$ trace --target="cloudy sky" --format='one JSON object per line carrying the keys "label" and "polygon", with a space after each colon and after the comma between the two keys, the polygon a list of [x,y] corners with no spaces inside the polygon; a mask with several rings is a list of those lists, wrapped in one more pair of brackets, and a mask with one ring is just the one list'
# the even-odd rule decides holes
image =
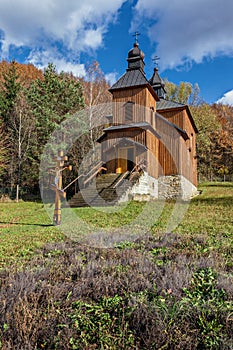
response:
{"label": "cloudy sky", "polygon": [[133,45],[134,39],[133,35],[135,31],[140,31],[139,42],[140,48],[145,52],[146,75],[149,79],[154,68],[153,57],[159,56],[158,64],[161,76],[177,84],[181,81],[187,81],[193,84],[198,83],[203,99],[209,103],[219,101],[233,105],[233,0],[227,0],[117,0],[0,0],[0,58],[10,60],[14,59],[22,63],[32,63],[41,68],[52,62],[56,65],[58,71],[71,71],[78,76],[85,76],[85,65],[97,60],[106,76],[111,82],[120,77],[127,67],[127,54]]}

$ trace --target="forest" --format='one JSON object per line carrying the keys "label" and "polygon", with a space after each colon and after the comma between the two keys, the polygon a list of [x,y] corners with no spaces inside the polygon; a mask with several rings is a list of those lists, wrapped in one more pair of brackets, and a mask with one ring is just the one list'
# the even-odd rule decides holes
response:
{"label": "forest", "polygon": [[[42,71],[31,64],[21,64],[14,61],[10,62],[2,61],[0,66],[0,192],[14,197],[18,185],[22,196],[25,191],[35,194],[39,194],[39,167],[42,153],[50,135],[63,120],[83,109],[111,101],[111,95],[108,90],[110,86],[106,80],[97,61],[92,62],[87,68],[87,75],[86,79],[76,77],[71,73],[58,73],[55,66],[51,63]],[[197,83],[193,86],[187,82],[181,82],[178,86],[166,80],[166,98],[172,100],[189,105],[199,132],[197,136],[198,181],[206,180],[221,179],[221,180],[230,179],[233,172],[233,106],[214,104],[210,105],[201,99],[201,93]],[[75,144],[70,151],[69,158],[73,168],[70,178],[74,178],[77,174],[79,165],[84,156],[92,146],[96,138],[101,135],[102,129],[93,131],[90,120],[86,120],[87,130]]]}

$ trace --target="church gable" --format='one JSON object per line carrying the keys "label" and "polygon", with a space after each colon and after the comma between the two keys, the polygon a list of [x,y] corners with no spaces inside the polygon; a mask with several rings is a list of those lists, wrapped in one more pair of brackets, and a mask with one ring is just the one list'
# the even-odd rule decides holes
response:
{"label": "church gable", "polygon": [[154,118],[153,113],[156,109],[156,101],[150,91],[144,86],[140,86],[136,87],[133,87],[129,89],[117,90],[113,92],[113,107],[114,111],[113,118],[113,124],[122,124],[132,122],[138,123],[139,122],[147,122],[153,124],[153,120]]}

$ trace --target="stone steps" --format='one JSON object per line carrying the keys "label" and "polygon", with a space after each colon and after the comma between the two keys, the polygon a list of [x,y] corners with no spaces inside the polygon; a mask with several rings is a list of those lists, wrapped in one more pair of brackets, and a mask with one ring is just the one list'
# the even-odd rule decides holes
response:
{"label": "stone steps", "polygon": [[97,176],[95,179],[88,187],[83,189],[76,194],[70,199],[69,203],[70,207],[77,207],[98,206],[108,206],[115,205],[118,201],[121,195],[123,195],[121,187],[114,188],[114,184],[118,181],[122,174],[103,174],[105,175]]}

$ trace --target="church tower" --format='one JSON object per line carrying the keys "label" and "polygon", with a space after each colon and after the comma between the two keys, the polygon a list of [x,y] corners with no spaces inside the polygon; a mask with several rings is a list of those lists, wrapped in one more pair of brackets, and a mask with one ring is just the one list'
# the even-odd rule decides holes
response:
{"label": "church tower", "polygon": [[165,99],[166,93],[165,88],[165,84],[164,82],[159,75],[158,69],[156,66],[154,69],[154,72],[152,76],[149,81],[152,87],[156,93],[158,95],[159,99]]}

